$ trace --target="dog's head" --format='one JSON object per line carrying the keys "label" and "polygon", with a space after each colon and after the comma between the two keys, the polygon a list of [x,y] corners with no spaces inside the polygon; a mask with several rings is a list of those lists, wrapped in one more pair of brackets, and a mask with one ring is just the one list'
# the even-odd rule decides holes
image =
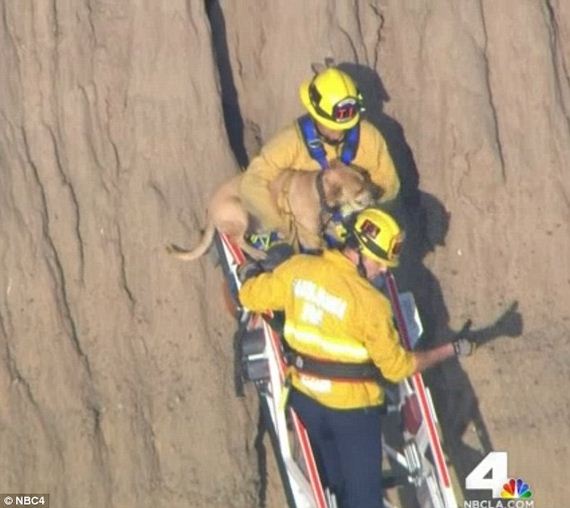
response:
{"label": "dog's head", "polygon": [[323,171],[323,185],[326,203],[331,207],[348,207],[351,211],[356,212],[373,205],[381,196],[383,192],[379,187],[372,182],[368,173],[364,170],[353,165],[348,166],[339,161],[334,161],[328,170]]}

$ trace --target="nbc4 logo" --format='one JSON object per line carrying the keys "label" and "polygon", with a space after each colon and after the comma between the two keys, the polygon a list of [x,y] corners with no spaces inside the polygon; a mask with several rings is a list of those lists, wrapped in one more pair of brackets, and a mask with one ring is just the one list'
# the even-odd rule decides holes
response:
{"label": "nbc4 logo", "polygon": [[[472,471],[465,479],[465,486],[467,490],[490,490],[494,499],[499,498],[503,500],[529,500],[529,502],[521,504],[520,506],[532,506],[532,492],[528,484],[524,482],[521,478],[510,478],[508,474],[508,457],[507,452],[499,452],[495,451],[489,453]],[[495,506],[510,506],[509,504],[504,504],[499,502]],[[518,506],[514,504],[511,506]]]}

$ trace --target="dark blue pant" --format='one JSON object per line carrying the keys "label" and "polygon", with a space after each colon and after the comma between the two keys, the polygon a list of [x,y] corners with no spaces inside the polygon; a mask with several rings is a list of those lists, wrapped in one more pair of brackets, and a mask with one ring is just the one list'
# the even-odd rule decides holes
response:
{"label": "dark blue pant", "polygon": [[382,480],[381,407],[375,407],[351,410],[333,410],[322,405],[293,388],[290,395],[290,404],[306,427],[324,486],[329,488],[335,493],[340,508],[383,508],[382,491]]}

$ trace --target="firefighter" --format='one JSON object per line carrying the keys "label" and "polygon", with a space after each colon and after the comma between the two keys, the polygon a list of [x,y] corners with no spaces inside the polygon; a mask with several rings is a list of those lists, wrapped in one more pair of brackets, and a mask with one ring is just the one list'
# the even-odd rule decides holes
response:
{"label": "firefighter", "polygon": [[299,94],[307,113],[278,133],[263,146],[258,156],[253,159],[244,174],[240,186],[240,193],[245,206],[251,214],[260,220],[264,231],[277,231],[287,240],[291,232],[290,218],[281,215],[270,195],[269,185],[284,169],[313,170],[327,169],[332,160],[339,159],[346,164],[353,164],[366,171],[372,180],[381,190],[380,202],[386,202],[395,198],[400,188],[400,182],[385,140],[378,130],[369,122],[362,118],[362,97],[354,81],[345,73],[333,67],[322,71],[300,85]]}
{"label": "firefighter", "polygon": [[369,208],[358,214],[342,250],[325,250],[320,256],[299,254],[284,261],[270,273],[259,273],[259,266],[253,263],[245,264],[239,271],[244,283],[238,295],[243,306],[252,311],[280,310],[285,312],[284,338],[290,366],[292,388],[288,401],[306,426],[324,485],[334,492],[341,508],[377,508],[383,506],[382,475],[381,417],[385,396],[382,379],[395,383],[451,357],[471,355],[475,345],[464,338],[422,352],[411,352],[402,347],[394,323],[390,301],[369,282],[397,265],[404,235],[396,221],[387,213],[377,208]]}

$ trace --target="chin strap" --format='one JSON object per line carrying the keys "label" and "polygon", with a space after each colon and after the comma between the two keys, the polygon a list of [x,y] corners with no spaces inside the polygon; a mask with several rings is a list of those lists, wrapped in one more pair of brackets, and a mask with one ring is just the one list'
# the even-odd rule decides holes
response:
{"label": "chin strap", "polygon": [[368,279],[367,272],[363,262],[363,257],[359,249],[358,254],[358,259],[357,270],[358,272],[363,278]]}

